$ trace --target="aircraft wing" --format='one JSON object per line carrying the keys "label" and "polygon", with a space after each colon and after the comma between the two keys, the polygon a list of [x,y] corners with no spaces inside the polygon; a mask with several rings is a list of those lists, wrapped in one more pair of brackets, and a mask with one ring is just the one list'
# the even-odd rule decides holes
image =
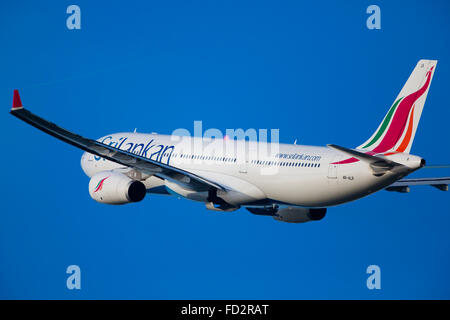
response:
{"label": "aircraft wing", "polygon": [[450,177],[441,177],[439,178],[426,178],[406,179],[402,179],[397,181],[386,188],[387,191],[408,192],[410,186],[426,185],[432,186],[440,190],[444,191],[448,191],[448,186],[450,183]]}
{"label": "aircraft wing", "polygon": [[91,139],[85,138],[60,127],[36,115],[25,109],[22,105],[18,91],[14,90],[13,106],[10,112],[11,114],[44,132],[78,148],[106,159],[137,170],[146,173],[181,184],[188,185],[198,190],[207,190],[214,188],[219,190],[228,191],[227,188],[215,182],[184,170],[122,150],[113,147]]}

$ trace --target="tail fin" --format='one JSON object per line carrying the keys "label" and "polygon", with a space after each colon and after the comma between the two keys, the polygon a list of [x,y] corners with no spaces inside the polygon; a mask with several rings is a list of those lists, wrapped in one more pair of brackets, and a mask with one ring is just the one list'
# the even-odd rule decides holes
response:
{"label": "tail fin", "polygon": [[413,71],[380,125],[371,138],[357,148],[378,153],[391,153],[402,152],[409,153],[414,139],[415,134],[425,102],[434,72],[437,64],[437,60],[420,60],[417,64]]}

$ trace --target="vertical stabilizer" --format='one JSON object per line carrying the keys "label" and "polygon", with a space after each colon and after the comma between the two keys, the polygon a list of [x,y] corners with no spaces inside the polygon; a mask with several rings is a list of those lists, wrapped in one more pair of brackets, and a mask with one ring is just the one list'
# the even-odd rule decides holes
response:
{"label": "vertical stabilizer", "polygon": [[376,131],[367,141],[357,148],[360,149],[374,152],[375,153],[389,153],[402,152],[409,153],[412,145],[417,128],[437,64],[437,60],[420,60],[417,64],[410,76],[391,107]]}

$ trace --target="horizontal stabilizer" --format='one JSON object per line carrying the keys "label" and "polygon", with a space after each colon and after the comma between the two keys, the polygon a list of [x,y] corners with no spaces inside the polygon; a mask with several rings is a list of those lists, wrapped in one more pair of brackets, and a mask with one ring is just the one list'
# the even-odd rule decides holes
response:
{"label": "horizontal stabilizer", "polygon": [[450,183],[450,177],[442,177],[438,178],[425,178],[407,179],[403,179],[396,182],[385,189],[388,191],[409,192],[409,187],[412,186],[423,185],[427,185],[432,186],[442,191],[448,191],[448,186]]}
{"label": "horizontal stabilizer", "polygon": [[337,150],[355,158],[364,162],[369,163],[373,171],[373,174],[377,176],[382,175],[388,171],[403,171],[406,167],[403,165],[393,161],[377,156],[372,155],[355,150],[336,145],[332,144],[328,144],[327,146],[333,149]]}

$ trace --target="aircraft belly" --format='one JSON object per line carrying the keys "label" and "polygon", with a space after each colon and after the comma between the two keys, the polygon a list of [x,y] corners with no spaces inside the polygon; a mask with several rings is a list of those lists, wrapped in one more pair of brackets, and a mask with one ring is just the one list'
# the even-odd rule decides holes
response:
{"label": "aircraft belly", "polygon": [[391,174],[387,174],[382,177],[375,177],[364,165],[345,168],[339,171],[336,183],[330,183],[325,172],[318,172],[314,174],[281,175],[274,179],[268,179],[263,182],[264,187],[260,188],[266,193],[268,198],[274,200],[295,205],[310,207],[322,207],[333,206],[358,199],[381,189],[390,184],[398,178]]}

